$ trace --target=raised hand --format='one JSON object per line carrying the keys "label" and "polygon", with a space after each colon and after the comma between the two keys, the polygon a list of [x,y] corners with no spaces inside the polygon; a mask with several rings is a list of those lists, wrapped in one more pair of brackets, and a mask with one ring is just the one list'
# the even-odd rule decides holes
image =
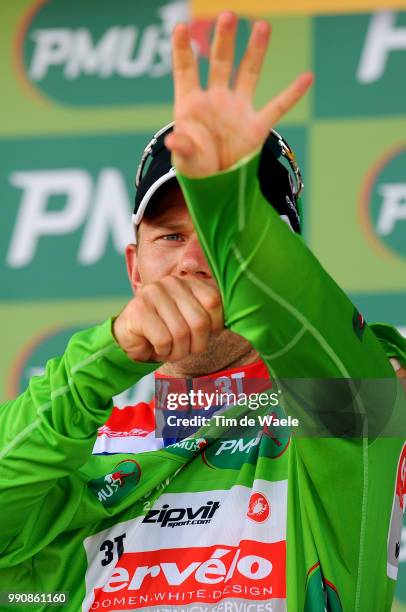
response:
{"label": "raised hand", "polygon": [[312,73],[305,73],[257,112],[253,106],[253,98],[270,37],[270,28],[267,22],[259,21],[254,23],[251,35],[234,85],[230,84],[233,65],[237,18],[232,12],[223,12],[218,18],[211,50],[208,87],[205,91],[200,87],[197,62],[191,47],[188,27],[184,24],[177,25],[173,34],[173,71],[175,94],[175,105],[174,109],[175,129],[165,140],[165,144],[172,152],[174,164],[179,171],[188,177],[203,177],[228,168],[239,160],[262,146],[270,130],[303,96],[313,82]]}

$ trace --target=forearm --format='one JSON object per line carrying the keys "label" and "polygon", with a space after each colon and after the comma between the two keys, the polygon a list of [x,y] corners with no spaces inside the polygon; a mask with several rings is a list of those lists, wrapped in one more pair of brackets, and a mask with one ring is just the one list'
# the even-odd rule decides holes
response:
{"label": "forearm", "polygon": [[293,234],[261,194],[256,176],[257,157],[228,172],[204,179],[194,180],[179,177],[201,241],[222,293],[226,323],[232,330],[244,336],[255,346],[274,373],[281,377],[380,377],[393,376],[393,371],[375,337],[367,327],[364,331],[362,341],[356,335],[353,324],[354,306],[327,273],[299,237]]}
{"label": "forearm", "polygon": [[20,397],[3,405],[0,409],[0,427],[2,442],[0,469],[0,512],[3,517],[7,516],[7,533],[2,532],[2,539],[13,533],[32,507],[36,506],[57,480],[73,472],[85,463],[91,453],[97,430],[108,418],[112,404],[111,398],[132,385],[142,376],[154,369],[154,364],[143,364],[132,362],[116,343],[111,333],[111,322],[107,321],[103,325],[75,334],[70,341],[63,357],[51,360],[47,365],[44,376],[32,378],[28,388]]}

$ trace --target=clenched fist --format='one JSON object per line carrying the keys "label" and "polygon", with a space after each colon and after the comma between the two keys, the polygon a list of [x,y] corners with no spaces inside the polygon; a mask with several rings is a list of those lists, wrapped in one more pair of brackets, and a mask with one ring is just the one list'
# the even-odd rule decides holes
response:
{"label": "clenched fist", "polygon": [[113,331],[116,340],[131,359],[141,361],[176,362],[194,353],[205,352],[210,335],[221,332],[224,327],[221,297],[217,289],[198,279],[182,279],[172,276],[167,276],[158,281],[144,285],[137,290],[137,295],[127,305],[114,322]]}

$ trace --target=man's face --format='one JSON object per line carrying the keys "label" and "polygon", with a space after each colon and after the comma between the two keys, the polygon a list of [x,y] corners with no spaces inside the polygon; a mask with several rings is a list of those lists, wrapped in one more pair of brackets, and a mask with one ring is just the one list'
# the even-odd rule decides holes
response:
{"label": "man's face", "polygon": [[[135,294],[138,286],[158,281],[169,274],[182,279],[197,278],[214,287],[217,285],[199,242],[181,190],[176,185],[164,191],[156,211],[154,206],[143,219],[138,230],[137,245],[129,245],[126,250],[127,270]],[[169,370],[165,372],[177,376],[198,376],[256,360],[258,356],[246,339],[225,328],[220,334],[211,336],[205,354],[192,355],[177,363],[177,370]]]}
{"label": "man's face", "polygon": [[172,275],[182,279],[197,278],[206,282],[212,286],[217,286],[205,256],[201,247],[182,193],[179,188],[175,187],[165,191],[156,213],[143,219],[138,230],[137,246],[129,245],[126,252],[128,272],[134,291],[139,283],[144,284],[157,281],[168,275]]}

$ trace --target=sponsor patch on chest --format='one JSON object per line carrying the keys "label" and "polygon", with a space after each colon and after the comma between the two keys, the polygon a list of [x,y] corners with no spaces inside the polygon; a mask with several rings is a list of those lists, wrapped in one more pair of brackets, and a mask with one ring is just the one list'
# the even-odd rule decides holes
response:
{"label": "sponsor patch on chest", "polygon": [[237,485],[228,490],[218,490],[190,493],[164,493],[153,503],[145,499],[143,515],[116,525],[86,539],[84,543],[88,559],[88,569],[86,575],[86,598],[83,604],[83,610],[107,609],[111,610],[156,609],[166,605],[180,605],[184,607],[196,603],[214,605],[224,599],[261,602],[278,601],[278,606],[285,600],[286,542],[286,481],[270,482],[257,479],[250,488]]}

